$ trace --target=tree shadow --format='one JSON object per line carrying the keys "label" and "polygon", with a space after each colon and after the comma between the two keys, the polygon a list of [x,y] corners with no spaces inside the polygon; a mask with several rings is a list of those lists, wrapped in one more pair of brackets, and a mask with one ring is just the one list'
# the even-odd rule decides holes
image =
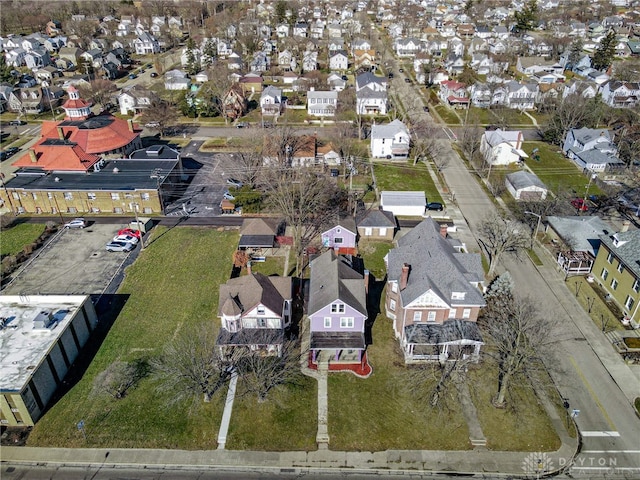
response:
{"label": "tree shadow", "polygon": [[365,343],[369,345],[373,344],[372,328],[376,320],[381,313],[380,305],[384,288],[386,284],[386,276],[378,280],[371,272],[369,275],[369,284],[367,298],[367,312],[368,318],[365,324]]}

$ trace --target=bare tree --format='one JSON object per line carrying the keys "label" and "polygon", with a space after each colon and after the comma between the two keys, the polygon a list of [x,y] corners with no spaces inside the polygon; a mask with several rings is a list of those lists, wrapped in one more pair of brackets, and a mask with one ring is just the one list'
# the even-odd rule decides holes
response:
{"label": "bare tree", "polygon": [[414,158],[414,166],[420,161],[424,162],[433,161],[439,172],[446,166],[446,158],[440,155],[443,149],[441,141],[437,137],[436,132],[439,128],[432,121],[424,120],[419,120],[410,126],[411,142],[411,154]]}
{"label": "bare tree", "polygon": [[110,103],[111,95],[118,90],[115,83],[105,79],[96,79],[91,81],[88,85],[84,84],[78,86],[80,93],[83,98],[92,100],[94,104],[97,104],[103,107],[108,103]]}
{"label": "bare tree", "polygon": [[160,381],[160,387],[163,392],[169,391],[172,393],[166,397],[176,401],[190,397],[195,399],[201,396],[205,402],[209,402],[214,394],[226,383],[229,374],[228,365],[218,354],[216,347],[216,337],[212,324],[206,324],[193,331],[184,331],[177,337],[166,345],[162,354],[150,362],[154,370],[155,375]]}
{"label": "bare tree", "polygon": [[470,164],[477,168],[476,163],[477,156],[480,152],[481,138],[483,132],[479,125],[478,117],[473,114],[465,118],[465,123],[462,129],[459,140],[459,144],[463,152]]}
{"label": "bare tree", "polygon": [[261,174],[263,167],[263,155],[261,145],[245,145],[242,151],[233,154],[233,160],[235,164],[231,173],[245,184],[250,186],[253,189],[262,183]]}
{"label": "bare tree", "polygon": [[276,165],[281,168],[290,167],[294,162],[294,158],[300,153],[305,150],[315,150],[315,137],[308,136],[299,134],[294,128],[285,125],[272,130],[271,134],[265,137],[264,151],[265,157],[270,158],[269,162]]}
{"label": "bare tree", "polygon": [[498,366],[498,388],[493,401],[494,406],[502,408],[506,405],[507,394],[513,382],[527,378],[531,381],[537,377],[535,369],[542,364],[541,360],[549,347],[559,340],[555,332],[555,319],[551,316],[541,315],[530,298],[522,298],[515,295],[513,282],[509,272],[505,272],[492,283],[485,296],[487,306],[482,312],[478,322],[488,343],[485,354],[494,357]]}
{"label": "bare tree", "polygon": [[270,167],[265,169],[264,176],[266,188],[267,202],[284,217],[285,221],[292,228],[294,248],[296,253],[296,273],[300,274],[304,250],[323,230],[331,220],[335,220],[344,202],[344,192],[339,190],[335,184],[329,180],[326,175],[318,173],[309,167],[282,168]]}
{"label": "bare tree", "polygon": [[94,381],[93,393],[105,393],[116,399],[121,399],[143,378],[147,376],[149,372],[149,364],[144,360],[138,359],[131,362],[116,361],[110,364],[104,371],[97,375]]}
{"label": "bare tree", "polygon": [[602,107],[602,102],[598,99],[587,99],[578,94],[572,94],[567,97],[561,102],[557,106],[554,113],[550,118],[548,124],[544,126],[541,133],[545,140],[558,144],[563,141],[569,129],[587,126],[596,126],[601,115]]}
{"label": "bare tree", "polygon": [[149,123],[156,124],[161,136],[163,136],[167,128],[174,125],[178,118],[178,112],[176,107],[172,104],[164,100],[159,99],[155,99],[148,108],[144,110],[141,116],[143,123]]}
{"label": "bare tree", "polygon": [[[241,381],[241,387],[245,394],[256,395],[259,402],[264,402],[269,392],[280,385],[295,384],[299,381],[302,375],[300,368],[300,346],[291,340],[285,340],[280,346],[280,355],[265,355],[263,350],[236,349],[232,357],[232,363]],[[261,344],[275,344],[278,340],[276,334],[263,333],[263,337],[255,341]]]}
{"label": "bare tree", "polygon": [[489,267],[488,276],[492,276],[499,260],[504,253],[510,252],[518,254],[522,250],[528,248],[530,243],[527,227],[521,223],[511,219],[502,217],[496,213],[492,213],[480,223],[479,227],[480,241],[489,256]]}

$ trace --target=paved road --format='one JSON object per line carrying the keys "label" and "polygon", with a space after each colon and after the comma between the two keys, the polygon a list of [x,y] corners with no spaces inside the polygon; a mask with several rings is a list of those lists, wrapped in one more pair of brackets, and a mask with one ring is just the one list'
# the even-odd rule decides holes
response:
{"label": "paved road", "polygon": [[[575,460],[574,473],[583,475],[613,472],[636,475],[640,479],[640,421],[633,411],[630,401],[636,396],[640,396],[640,388],[635,377],[609,343],[574,299],[553,267],[547,270],[537,269],[528,258],[522,260],[507,256],[502,262],[501,269],[510,271],[518,291],[530,296],[539,306],[541,314],[558,319],[556,335],[559,340],[545,363],[561,395],[569,400],[571,410],[576,409],[580,412],[575,419],[582,436],[582,450]],[[448,141],[442,141],[441,155],[446,158],[443,175],[450,191],[454,192],[458,208],[472,231],[463,231],[465,244],[472,250],[480,251],[474,235],[482,221],[489,213],[497,211],[496,207],[479,184],[475,173],[470,171]],[[423,111],[424,99],[415,93],[420,90],[396,77],[393,86],[405,101],[408,117],[412,119],[424,118],[427,114]],[[603,361],[621,372],[620,378],[629,379],[632,385],[617,385],[603,366]]]}

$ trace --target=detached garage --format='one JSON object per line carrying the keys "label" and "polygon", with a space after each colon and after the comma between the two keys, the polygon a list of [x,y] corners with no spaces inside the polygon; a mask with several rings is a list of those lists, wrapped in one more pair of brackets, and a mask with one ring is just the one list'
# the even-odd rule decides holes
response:
{"label": "detached garage", "polygon": [[426,197],[424,191],[383,191],[381,194],[381,208],[386,211],[393,213],[394,216],[412,216],[423,217],[426,209]]}
{"label": "detached garage", "polygon": [[535,174],[525,171],[520,171],[514,173],[508,174],[505,179],[505,183],[506,187],[510,193],[516,200],[529,201],[538,201],[546,199],[548,189],[540,179]]}

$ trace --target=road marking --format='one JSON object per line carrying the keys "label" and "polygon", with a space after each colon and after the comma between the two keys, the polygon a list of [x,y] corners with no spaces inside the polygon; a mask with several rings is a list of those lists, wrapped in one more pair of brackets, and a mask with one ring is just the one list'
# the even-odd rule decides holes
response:
{"label": "road marking", "polygon": [[575,369],[582,381],[585,385],[590,395],[602,413],[606,421],[613,431],[618,431],[611,419],[602,405],[598,399],[595,393],[584,375],[579,368],[573,356],[570,356],[569,358]]}
{"label": "road marking", "polygon": [[620,437],[620,433],[616,431],[582,431],[580,432],[583,437]]}

